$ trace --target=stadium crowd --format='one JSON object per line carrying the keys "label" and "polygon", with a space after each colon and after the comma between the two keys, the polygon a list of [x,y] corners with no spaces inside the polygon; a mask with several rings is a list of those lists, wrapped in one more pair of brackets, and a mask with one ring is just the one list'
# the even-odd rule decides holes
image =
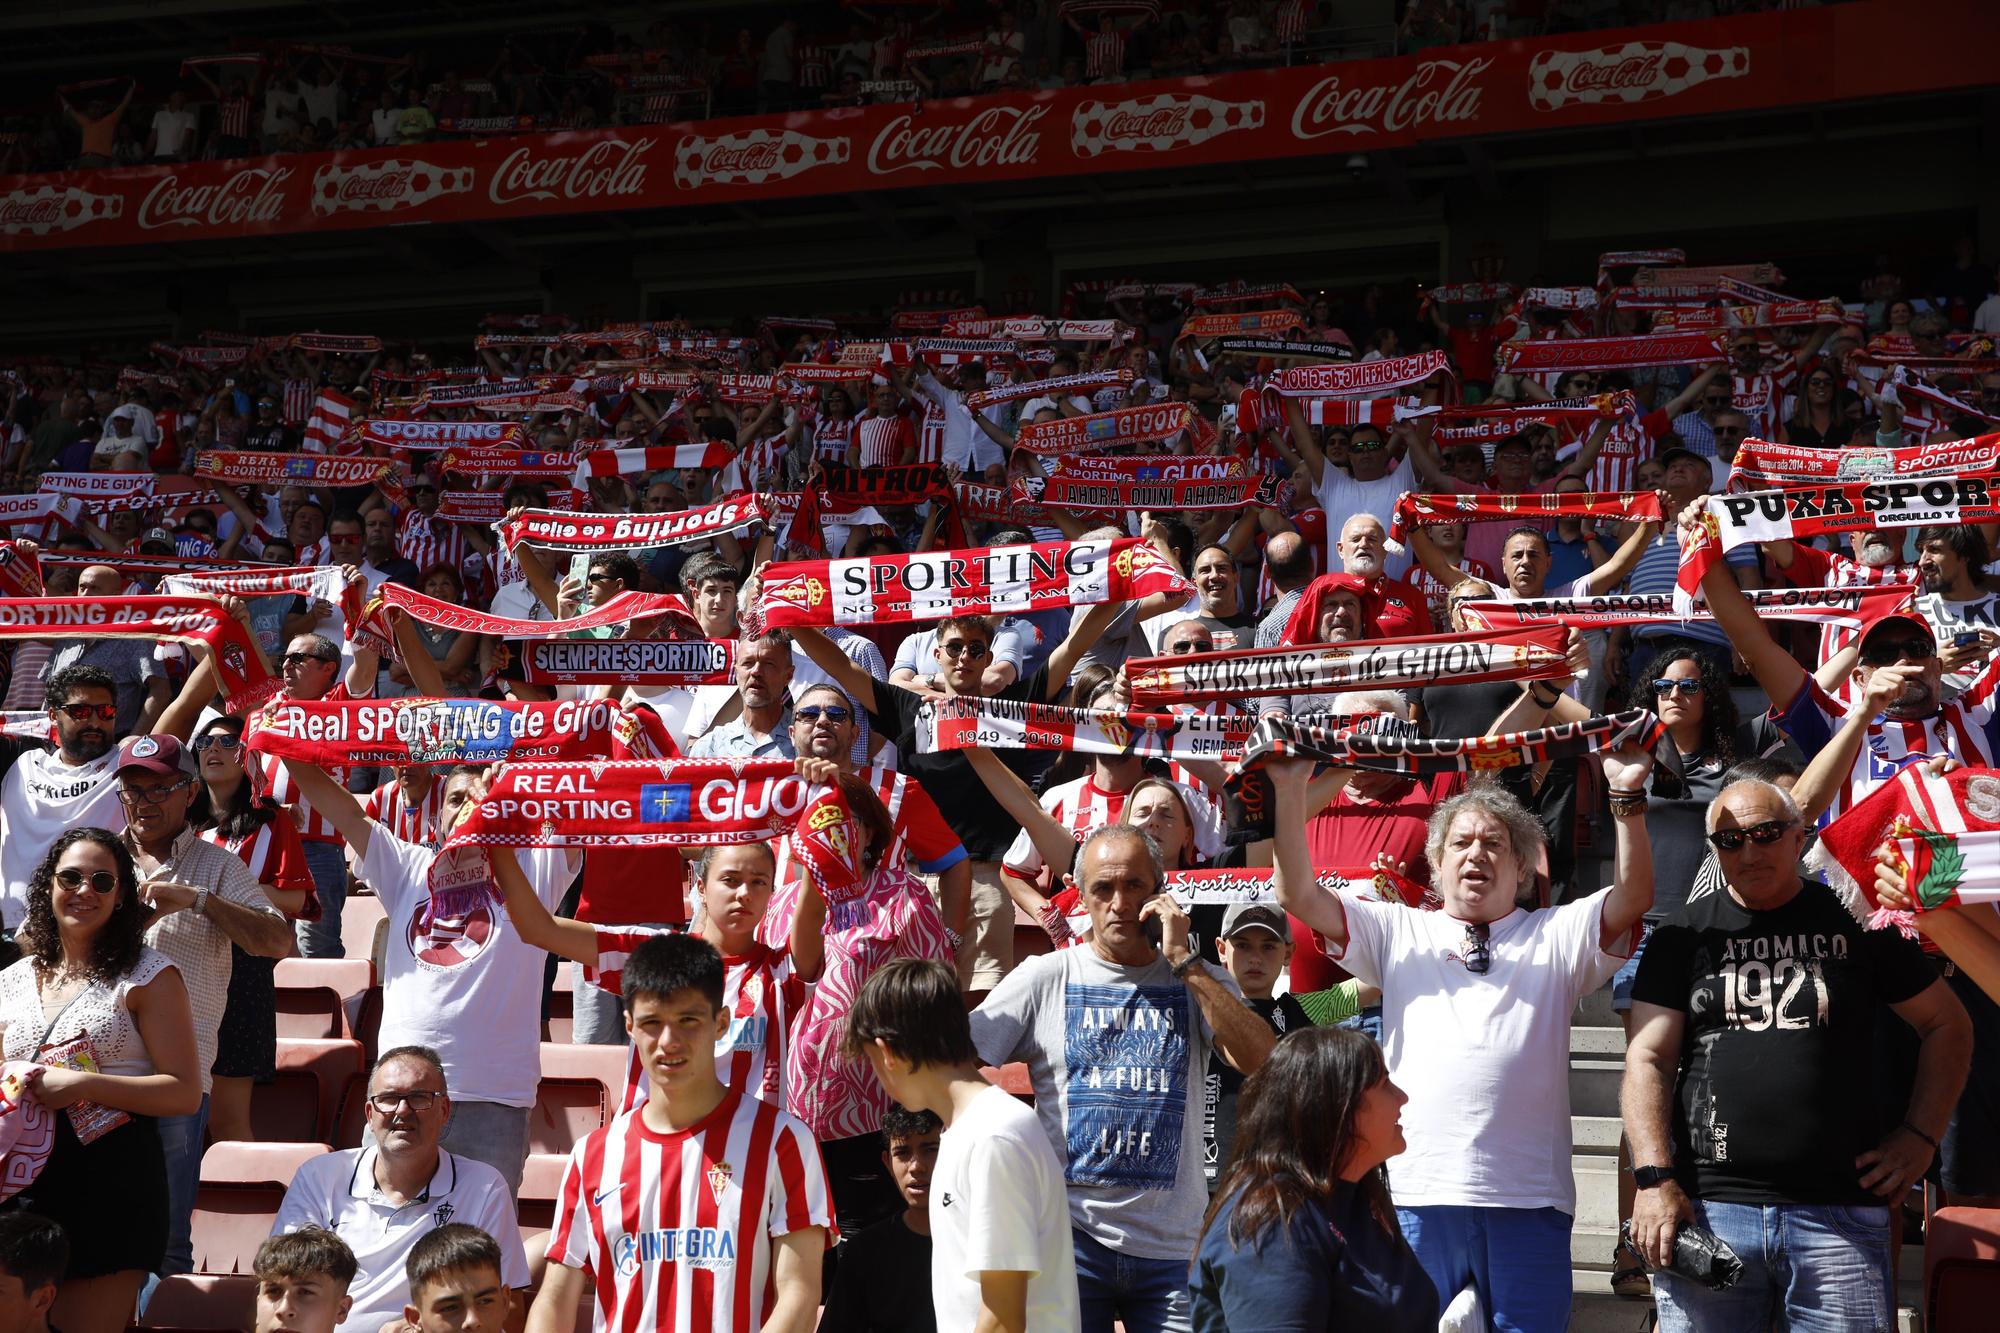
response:
{"label": "stadium crowd", "polygon": [[[2000,817],[1995,465],[2000,293],[1968,242],[1933,275],[1788,296],[1772,263],[1692,264],[1674,249],[1609,253],[1576,286],[1440,285],[1409,312],[1377,288],[1340,300],[1275,282],[1079,284],[1056,317],[909,305],[875,321],[768,316],[725,331],[664,322],[582,330],[556,315],[493,315],[467,346],[414,348],[359,334],[210,335],[80,367],[24,358],[7,369],[0,559],[6,770],[0,781],[0,1134],[0,1273],[64,1333],[121,1330],[154,1276],[190,1273],[204,1144],[244,1141],[276,1055],[275,960],[373,955],[383,1011],[364,1090],[365,1137],[299,1167],[255,1265],[260,1330],[529,1328],[822,1329],[1432,1329],[1445,1308],[1502,1329],[1563,1330],[1572,1311],[1571,1012],[1607,986],[1626,1024],[1624,1241],[1611,1280],[1676,1329],[1889,1327],[1903,1206],[1922,1181],[1971,1204],[2000,1197]],[[614,1114],[573,1146],[546,1235],[517,1223],[552,969],[574,967],[574,1042],[631,1048]],[[380,902],[380,942],[343,935],[350,896]],[[1028,1105],[983,1073],[1022,1065]]]}
{"label": "stadium crowd", "polygon": [[1390,0],[1360,7],[1317,0],[1233,0],[1222,6],[1183,0],[939,0],[933,4],[760,5],[744,16],[752,22],[655,23],[631,30],[598,23],[510,34],[482,45],[459,34],[427,47],[387,49],[363,32],[342,45],[238,37],[221,53],[193,52],[176,67],[106,72],[58,87],[43,105],[31,106],[17,86],[15,111],[0,117],[0,174],[415,144],[440,138],[547,132],[1202,74],[1341,56],[1386,55],[1434,46],[1657,21],[1708,18],[1800,4],[1801,0],[1677,0],[1664,6],[1630,0]]}

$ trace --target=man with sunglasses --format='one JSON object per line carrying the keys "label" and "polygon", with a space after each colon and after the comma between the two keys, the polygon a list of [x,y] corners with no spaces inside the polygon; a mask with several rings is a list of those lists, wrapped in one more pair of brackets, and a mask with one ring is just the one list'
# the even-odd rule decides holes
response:
{"label": "man with sunglasses", "polygon": [[[369,1074],[364,1101],[367,1135],[363,1146],[330,1153],[302,1163],[290,1183],[271,1230],[274,1236],[317,1225],[337,1233],[353,1252],[359,1268],[347,1289],[353,1304],[339,1327],[349,1333],[378,1333],[388,1325],[400,1327],[409,1296],[406,1261],[414,1245],[447,1221],[473,1225],[490,1234],[501,1246],[503,1282],[524,1294],[518,1310],[527,1309],[526,1290],[532,1283],[511,1194],[499,1173],[485,1162],[442,1149],[440,1141],[453,1109],[438,1053],[424,1046],[403,1046],[383,1052]],[[517,1330],[524,1315],[516,1315],[506,1326]]]}
{"label": "man with sunglasses", "polygon": [[0,754],[8,766],[0,785],[0,913],[0,958],[10,961],[20,956],[13,936],[26,915],[26,891],[33,871],[54,839],[70,827],[95,826],[117,831],[126,819],[116,797],[114,740],[116,707],[112,678],[100,667],[78,664],[52,674],[43,696],[57,742],[53,751],[27,739],[0,738]]}
{"label": "man with sunglasses", "polygon": [[154,912],[145,942],[172,960],[185,981],[191,1006],[204,1097],[196,1112],[157,1121],[167,1168],[170,1231],[163,1274],[192,1272],[191,1212],[194,1205],[208,1114],[211,1074],[232,971],[232,944],[257,957],[277,958],[291,953],[292,931],[239,856],[199,837],[187,818],[200,789],[194,756],[172,735],[131,736],[119,746],[115,765],[116,795],[125,815],[123,841],[132,855],[142,896]]}
{"label": "man with sunglasses", "polygon": [[1401,1230],[1446,1302],[1474,1284],[1493,1326],[1529,1333],[1563,1333],[1571,1311],[1571,1244],[1577,1194],[1571,1168],[1568,1030],[1575,1003],[1610,980],[1635,947],[1653,892],[1653,862],[1643,814],[1652,756],[1631,746],[1599,756],[1612,798],[1615,860],[1612,885],[1549,910],[1523,911],[1517,901],[1545,852],[1543,826],[1512,795],[1484,782],[1442,802],[1430,819],[1425,851],[1441,910],[1433,912],[1320,889],[1302,831],[1307,818],[1309,762],[1282,759],[1269,765],[1275,794],[1274,886],[1280,905],[1324,940],[1328,955],[1363,983],[1380,987],[1387,1075],[1410,1097],[1403,1116],[1408,1149],[1388,1164]]}
{"label": "man with sunglasses", "polygon": [[[1653,1266],[1660,1330],[1769,1327],[1888,1328],[1895,1322],[1895,1282],[1891,1269],[1891,1211],[1928,1169],[1966,1076],[1973,1031],[1962,1004],[1913,943],[1894,930],[1864,930],[1830,889],[1797,873],[1806,823],[1790,794],[1767,782],[1739,780],[1710,804],[1705,823],[1723,875],[1724,891],[1689,901],[1654,931],[1638,967],[1621,1103],[1638,1189],[1632,1220],[1635,1244]],[[1720,1293],[1668,1270],[1676,1232],[1686,1222],[1700,1223],[1729,1245],[1746,1266],[1742,1280]],[[1861,1077],[1887,1010],[1915,1031],[1920,1045],[1912,1086],[1877,1090]]]}

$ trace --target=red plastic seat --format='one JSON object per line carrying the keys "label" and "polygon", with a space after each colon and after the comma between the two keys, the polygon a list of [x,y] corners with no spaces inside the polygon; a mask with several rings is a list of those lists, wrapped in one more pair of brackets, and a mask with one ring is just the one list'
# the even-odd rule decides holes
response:
{"label": "red plastic seat", "polygon": [[547,1040],[554,1043],[569,1043],[573,1035],[574,1009],[574,968],[568,962],[559,962],[555,970],[554,983],[548,996]]}
{"label": "red plastic seat", "polygon": [[180,1333],[210,1330],[240,1330],[250,1327],[254,1320],[256,1281],[251,1275],[175,1275],[162,1279],[148,1299],[138,1327],[175,1330]]}
{"label": "red plastic seat", "polygon": [[1034,1094],[1027,1066],[1024,1062],[1014,1062],[1000,1067],[984,1066],[980,1072],[990,1082],[1032,1106],[1034,1100]]}
{"label": "red plastic seat", "polygon": [[577,1141],[607,1122],[622,1090],[627,1053],[625,1046],[541,1043],[541,1077],[530,1123],[530,1153],[567,1154]]}
{"label": "red plastic seat", "polygon": [[268,1235],[289,1184],[301,1163],[329,1152],[324,1143],[248,1143],[224,1141],[210,1146],[202,1159],[201,1180],[192,1216],[195,1271],[204,1274],[250,1274],[257,1248]]}
{"label": "red plastic seat", "polygon": [[253,1087],[251,1104],[252,1128],[259,1141],[317,1142],[335,1145],[344,1100],[351,1086],[365,1078],[366,1056],[360,1042],[349,1038],[318,1040],[281,1037],[277,1043],[277,1074],[271,1083]]}
{"label": "red plastic seat", "polygon": [[531,1152],[524,1163],[521,1187],[517,1196],[517,1223],[524,1239],[532,1233],[551,1230],[563,1175],[569,1159],[566,1154]]}
{"label": "red plastic seat", "polygon": [[1926,1226],[1924,1253],[1927,1312],[1924,1327],[1932,1333],[1981,1333],[1994,1327],[1995,1311],[2000,1309],[2000,1208],[1947,1207],[1934,1212]]}
{"label": "red plastic seat", "polygon": [[374,965],[364,958],[324,959],[289,958],[278,961],[274,976],[279,1037],[323,1039],[358,1036],[351,1016],[375,982]]}

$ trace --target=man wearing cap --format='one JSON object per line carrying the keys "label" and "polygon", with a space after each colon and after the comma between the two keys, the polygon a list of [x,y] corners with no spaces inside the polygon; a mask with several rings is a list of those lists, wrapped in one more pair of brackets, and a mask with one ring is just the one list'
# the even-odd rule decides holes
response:
{"label": "man wearing cap", "polygon": [[280,419],[278,401],[268,396],[262,396],[256,404],[256,415],[245,433],[244,448],[248,450],[275,452],[289,452],[297,447],[299,440],[295,433]]}
{"label": "man wearing cap", "polygon": [[172,735],[141,735],[121,742],[115,769],[117,797],[127,819],[123,839],[134,860],[142,897],[154,911],[145,942],[174,962],[184,979],[192,1009],[204,1096],[197,1112],[158,1120],[169,1184],[170,1236],[162,1275],[193,1271],[190,1220],[195,1199],[208,1112],[210,1077],[232,972],[232,944],[257,957],[282,957],[291,951],[292,932],[240,857],[199,837],[187,818],[199,790],[194,756]]}
{"label": "man wearing cap", "polygon": [[[115,731],[120,735],[147,731],[171,698],[172,688],[153,652],[152,641],[129,638],[80,637],[57,640],[43,668],[42,678],[46,683],[65,668],[77,665],[96,666],[111,675],[118,708]],[[111,565],[88,565],[78,578],[77,596],[98,599],[122,597],[125,587],[124,577]]]}
{"label": "man wearing cap", "polygon": [[[1294,994],[1272,995],[1277,982],[1285,974],[1293,952],[1288,918],[1282,909],[1266,903],[1236,902],[1225,910],[1217,938],[1217,956],[1242,992],[1245,1004],[1267,1022],[1278,1039],[1313,1023]],[[1204,1169],[1211,1192],[1229,1156],[1235,1132],[1237,1105],[1245,1076],[1212,1051],[1206,1077],[1206,1113],[1204,1119]]]}

